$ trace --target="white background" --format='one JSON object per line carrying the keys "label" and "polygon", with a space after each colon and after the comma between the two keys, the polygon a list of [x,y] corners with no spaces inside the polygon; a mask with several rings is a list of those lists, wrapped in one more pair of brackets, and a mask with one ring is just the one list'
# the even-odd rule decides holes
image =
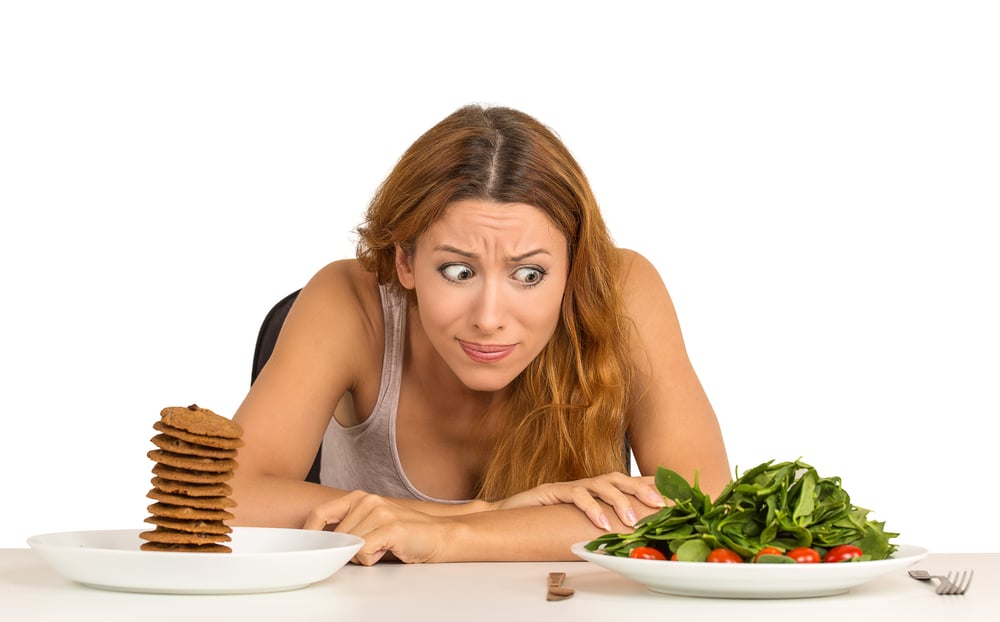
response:
{"label": "white background", "polygon": [[906,542],[940,551],[999,550],[994,465],[1000,347],[996,211],[1000,204],[1000,10],[991,2],[506,2],[7,2],[0,5],[0,352],[0,547],[21,547],[30,534],[63,530],[141,527],[148,501],[151,426],[163,406],[196,403],[231,417],[247,389],[256,330],[269,306],[331,260],[353,255],[353,229],[377,184],[418,134],[469,101],[502,104],[524,109],[555,129],[586,169],[618,243],[644,252],[658,266],[675,299],[691,356],[721,420],[733,467],[801,457],[827,475],[839,475],[856,503],[870,509]]}

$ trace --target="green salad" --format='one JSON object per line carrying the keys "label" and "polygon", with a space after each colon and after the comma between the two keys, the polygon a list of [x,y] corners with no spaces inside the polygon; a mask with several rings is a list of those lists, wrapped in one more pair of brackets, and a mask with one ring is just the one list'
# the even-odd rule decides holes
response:
{"label": "green salad", "polygon": [[[777,463],[771,460],[737,475],[713,501],[699,489],[697,475],[692,484],[674,471],[660,467],[655,478],[656,488],[671,504],[637,522],[633,532],[605,534],[587,543],[586,548],[592,551],[600,549],[610,555],[688,561],[729,561],[783,563],[814,561],[861,561],[887,559],[898,547],[889,541],[900,534],[885,531],[884,523],[868,519],[869,510],[853,505],[838,477],[820,477],[813,467],[799,460]],[[804,551],[811,551],[809,560],[800,555]]]}

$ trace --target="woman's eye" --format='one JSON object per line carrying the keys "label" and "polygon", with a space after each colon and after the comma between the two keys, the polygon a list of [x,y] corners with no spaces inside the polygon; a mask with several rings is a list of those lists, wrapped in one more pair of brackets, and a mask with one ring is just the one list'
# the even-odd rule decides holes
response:
{"label": "woman's eye", "polygon": [[468,280],[474,276],[474,271],[468,266],[464,264],[449,264],[441,267],[439,270],[442,275],[450,281],[459,282]]}
{"label": "woman's eye", "polygon": [[545,275],[545,271],[537,267],[520,267],[513,273],[514,279],[527,286],[532,286],[541,282]]}

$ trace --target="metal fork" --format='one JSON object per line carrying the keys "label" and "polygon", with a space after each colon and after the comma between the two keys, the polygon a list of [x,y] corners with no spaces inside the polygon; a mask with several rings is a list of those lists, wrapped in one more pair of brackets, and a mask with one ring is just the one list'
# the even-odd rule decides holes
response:
{"label": "metal fork", "polygon": [[973,575],[973,571],[952,572],[948,572],[946,576],[936,575],[932,575],[923,570],[912,570],[907,572],[912,578],[923,581],[928,581],[935,578],[938,582],[935,592],[940,595],[961,595],[965,593],[971,582]]}

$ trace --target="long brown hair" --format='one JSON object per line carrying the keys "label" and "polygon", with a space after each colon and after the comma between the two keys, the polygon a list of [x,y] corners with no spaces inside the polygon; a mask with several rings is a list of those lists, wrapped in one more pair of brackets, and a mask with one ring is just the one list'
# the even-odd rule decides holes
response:
{"label": "long brown hair", "polygon": [[574,158],[553,132],[532,117],[510,108],[467,106],[456,111],[425,133],[407,150],[372,199],[359,232],[357,256],[367,269],[376,273],[379,282],[400,286],[395,268],[395,244],[409,250],[419,235],[455,200],[472,199],[528,204],[544,210],[568,241],[570,265],[557,331],[542,352],[513,382],[505,402],[494,412],[497,424],[494,447],[476,495],[487,500],[499,499],[543,483],[579,479],[625,468],[624,437],[632,371],[629,357],[628,332],[620,289],[623,268],[586,177]]}

